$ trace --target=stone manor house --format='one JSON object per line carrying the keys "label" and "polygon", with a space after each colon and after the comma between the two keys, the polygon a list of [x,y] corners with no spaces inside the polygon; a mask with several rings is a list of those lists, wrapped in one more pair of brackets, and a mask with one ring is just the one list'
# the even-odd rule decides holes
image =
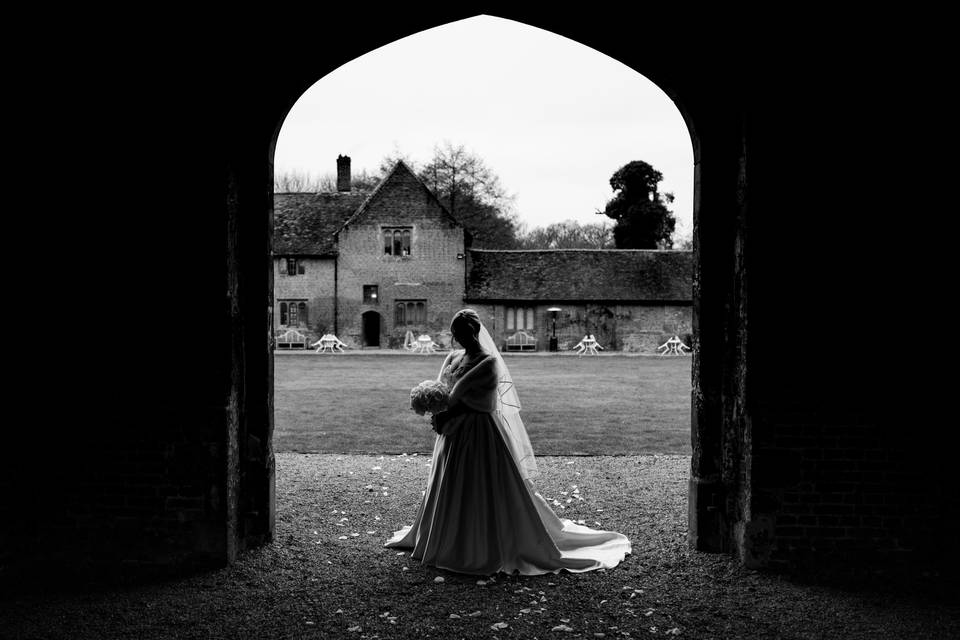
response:
{"label": "stone manor house", "polygon": [[313,342],[323,333],[333,333],[349,346],[400,348],[408,334],[429,334],[438,344],[450,345],[448,326],[453,313],[467,305],[476,309],[502,350],[508,337],[521,330],[536,339],[536,350],[547,350],[554,330],[554,314],[547,310],[556,307],[556,333],[561,351],[576,344],[585,334],[593,334],[605,349],[652,353],[674,334],[691,345],[692,319],[692,253],[688,251],[632,250],[471,250],[464,228],[405,164],[399,161],[376,188],[366,193],[351,188],[350,157],[338,157],[336,193],[276,193],[274,199],[274,291],[273,322],[276,336],[293,327]]}

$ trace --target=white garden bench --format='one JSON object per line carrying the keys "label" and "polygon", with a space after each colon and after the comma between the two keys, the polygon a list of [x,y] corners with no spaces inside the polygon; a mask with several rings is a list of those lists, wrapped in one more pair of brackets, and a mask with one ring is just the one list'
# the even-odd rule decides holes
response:
{"label": "white garden bench", "polygon": [[506,351],[536,351],[536,339],[532,336],[524,331],[518,331],[506,339]]}
{"label": "white garden bench", "polygon": [[275,341],[276,349],[287,349],[298,348],[307,349],[309,340],[304,334],[294,329],[288,329],[282,333],[278,332]]}

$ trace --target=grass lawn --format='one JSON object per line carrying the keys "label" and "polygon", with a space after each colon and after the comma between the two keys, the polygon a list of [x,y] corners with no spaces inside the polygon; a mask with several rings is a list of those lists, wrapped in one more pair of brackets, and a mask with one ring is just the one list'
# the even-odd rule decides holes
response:
{"label": "grass lawn", "polygon": [[[517,384],[523,406],[522,415],[537,455],[690,454],[690,400],[691,358],[671,358],[612,356],[591,357],[509,356],[505,359]],[[275,359],[275,447],[277,451],[332,453],[431,453],[435,436],[426,417],[417,416],[409,407],[409,390],[422,380],[435,378],[445,354],[429,356],[368,354],[332,355],[276,354]]]}

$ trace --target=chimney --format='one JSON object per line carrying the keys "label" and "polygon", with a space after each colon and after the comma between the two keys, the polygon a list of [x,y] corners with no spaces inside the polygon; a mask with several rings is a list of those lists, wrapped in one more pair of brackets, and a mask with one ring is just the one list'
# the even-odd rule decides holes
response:
{"label": "chimney", "polygon": [[351,191],[351,160],[349,156],[340,155],[337,159],[337,192],[347,192]]}

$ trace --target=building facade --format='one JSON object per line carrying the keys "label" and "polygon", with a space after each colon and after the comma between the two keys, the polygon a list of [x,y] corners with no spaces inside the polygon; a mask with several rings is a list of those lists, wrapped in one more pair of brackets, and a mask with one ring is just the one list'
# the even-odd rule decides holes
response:
{"label": "building facade", "polygon": [[560,350],[571,348],[586,335],[593,335],[605,349],[629,352],[656,353],[658,346],[675,335],[692,346],[692,256],[690,251],[633,250],[573,250],[502,251],[470,250],[468,256],[465,302],[482,313],[494,337],[503,348],[508,337],[520,329],[537,339],[537,350],[547,349],[551,338],[555,336]]}
{"label": "building facade", "polygon": [[397,347],[403,344],[408,333],[438,335],[446,330],[451,316],[463,303],[465,249],[463,228],[404,163],[399,161],[372,193],[352,191],[349,176],[349,157],[338,157],[338,192],[334,194],[275,194],[274,259],[275,278],[274,327],[279,332],[293,327],[313,340],[325,333],[333,333],[351,347]]}
{"label": "building facade", "polygon": [[466,247],[464,228],[405,164],[399,161],[372,193],[351,190],[349,157],[338,157],[338,192],[325,194],[277,193],[274,199],[274,327],[277,333],[294,327],[313,341],[325,333],[333,333],[351,347],[399,348],[410,335],[430,334],[439,344],[449,345],[448,323],[454,312],[465,305],[476,308],[502,350],[508,337],[522,330],[535,340],[535,350],[547,350],[554,335],[561,350],[571,347],[589,333],[607,350],[655,354],[657,347],[675,334],[692,347],[692,254],[688,251],[586,250],[503,251],[473,250]]}

